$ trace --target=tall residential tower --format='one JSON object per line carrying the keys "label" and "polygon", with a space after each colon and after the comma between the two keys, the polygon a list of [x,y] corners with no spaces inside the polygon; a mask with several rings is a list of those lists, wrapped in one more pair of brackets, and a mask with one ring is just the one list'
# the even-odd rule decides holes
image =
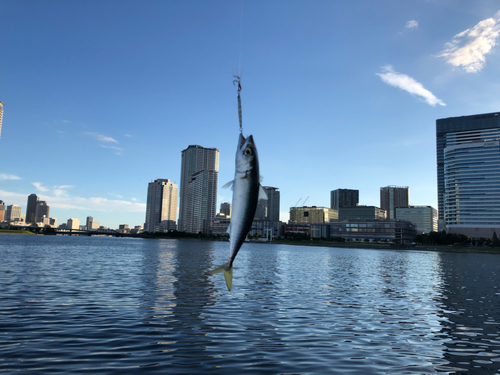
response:
{"label": "tall residential tower", "polygon": [[182,151],[181,175],[180,186],[180,204],[179,211],[178,230],[193,233],[204,232],[202,233],[209,233],[211,220],[216,216],[216,209],[219,165],[219,150],[216,148],[206,148],[196,145],[190,145],[188,148]]}
{"label": "tall residential tower", "polygon": [[178,191],[178,187],[168,179],[158,179],[148,184],[148,189],[145,224],[143,229],[148,232],[155,232],[162,230],[168,230],[166,231],[176,230],[177,209]]}

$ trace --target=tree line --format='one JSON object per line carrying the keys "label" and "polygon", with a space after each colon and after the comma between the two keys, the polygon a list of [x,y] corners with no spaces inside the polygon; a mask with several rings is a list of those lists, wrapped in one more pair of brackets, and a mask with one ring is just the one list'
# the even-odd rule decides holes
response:
{"label": "tree line", "polygon": [[491,239],[487,238],[482,238],[472,239],[468,236],[463,234],[451,233],[447,233],[443,230],[442,232],[433,232],[422,234],[418,234],[414,239],[415,244],[430,245],[450,245],[469,246],[482,247],[486,246],[495,247],[500,247],[500,242],[495,231]]}

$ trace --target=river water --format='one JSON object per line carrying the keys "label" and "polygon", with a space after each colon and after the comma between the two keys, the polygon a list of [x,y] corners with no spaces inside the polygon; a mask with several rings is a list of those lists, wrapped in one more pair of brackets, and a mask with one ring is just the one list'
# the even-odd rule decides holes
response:
{"label": "river water", "polygon": [[245,373],[418,374],[441,373],[493,374],[500,372],[500,255],[311,247],[261,244],[244,244],[236,259],[232,292],[228,292],[222,274],[207,276],[205,272],[227,261],[228,243],[221,242],[92,237],[0,235],[0,372],[131,373]]}

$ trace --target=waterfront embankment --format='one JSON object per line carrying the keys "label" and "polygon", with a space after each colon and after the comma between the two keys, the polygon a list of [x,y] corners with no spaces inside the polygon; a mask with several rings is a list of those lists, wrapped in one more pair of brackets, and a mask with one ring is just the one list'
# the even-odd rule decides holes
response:
{"label": "waterfront embankment", "polygon": [[34,235],[35,233],[29,231],[19,230],[6,230],[0,229],[0,234],[8,234],[25,235]]}

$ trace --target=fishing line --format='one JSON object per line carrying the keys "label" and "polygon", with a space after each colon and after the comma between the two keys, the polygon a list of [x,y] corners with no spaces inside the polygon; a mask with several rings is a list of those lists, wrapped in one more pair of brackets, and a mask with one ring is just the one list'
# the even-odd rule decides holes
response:
{"label": "fishing line", "polygon": [[241,67],[242,45],[242,30],[243,8],[243,0],[241,0],[240,15],[240,29],[239,52],[239,57],[238,70],[240,75],[238,76],[236,75],[233,77],[237,79],[233,80],[233,85],[237,84],[238,90],[237,101],[238,99],[238,110],[239,122],[240,134],[243,134],[242,119],[242,115],[241,98],[240,93],[242,89],[241,86],[241,80],[242,74]]}
{"label": "fishing line", "polygon": [[239,55],[238,72],[241,72],[241,65],[242,47],[242,29],[243,11],[243,0],[241,0],[240,15],[240,29],[239,48]]}

